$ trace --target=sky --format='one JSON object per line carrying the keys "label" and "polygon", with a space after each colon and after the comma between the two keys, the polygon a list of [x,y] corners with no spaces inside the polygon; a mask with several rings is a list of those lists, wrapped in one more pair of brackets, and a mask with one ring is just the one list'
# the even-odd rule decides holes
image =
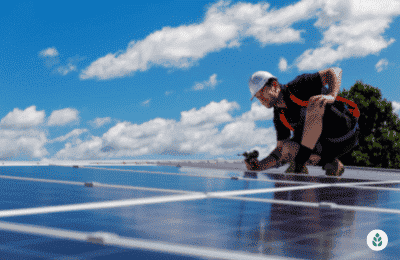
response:
{"label": "sky", "polygon": [[400,112],[400,44],[399,40],[400,0],[353,0],[254,1],[152,1],[75,1],[8,1],[0,11],[0,160],[113,160],[238,159],[237,154],[257,148],[263,158],[276,147],[276,137],[272,119],[272,109],[265,108],[255,98],[252,103],[248,83],[251,74],[260,70],[268,71],[278,78],[280,83],[286,84],[302,73],[312,73],[331,67],[339,67],[343,70],[341,89],[348,89],[359,80],[382,90],[383,97],[391,102],[396,113]]}

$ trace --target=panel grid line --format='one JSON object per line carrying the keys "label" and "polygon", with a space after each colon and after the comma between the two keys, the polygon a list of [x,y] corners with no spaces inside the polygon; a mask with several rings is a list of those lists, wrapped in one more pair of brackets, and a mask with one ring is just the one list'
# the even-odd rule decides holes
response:
{"label": "panel grid line", "polygon": [[[146,173],[153,174],[174,175],[178,176],[195,177],[207,178],[216,179],[233,179],[249,181],[264,182],[280,183],[299,184],[310,185],[310,183],[308,182],[295,181],[283,180],[260,179],[256,179],[243,177],[231,177],[212,175],[195,175],[180,173],[159,172],[153,171],[130,170],[120,169],[105,168],[97,167],[88,167],[84,166],[79,168],[88,169],[94,169],[99,170],[114,171],[133,172]],[[292,176],[294,175],[288,174],[284,174],[287,176]],[[223,169],[219,169],[217,170],[222,170],[223,172]],[[278,173],[273,173],[276,174],[280,174]]]}
{"label": "panel grid line", "polygon": [[[246,190],[223,191],[217,192],[195,192],[176,190],[170,190],[153,188],[106,184],[92,183],[92,185],[102,187],[128,188],[132,189],[158,191],[182,193],[186,193],[188,195],[175,195],[169,196],[134,199],[100,202],[66,205],[19,209],[6,210],[0,211],[0,217],[5,217],[29,215],[71,211],[86,210],[100,209],[121,207],[152,204],[161,203],[194,200],[209,198],[218,198],[255,194],[275,192],[281,192],[297,190],[311,189],[331,187],[342,187],[363,189],[386,190],[400,191],[397,189],[378,187],[364,187],[348,184],[320,184],[290,187],[273,188]],[[49,183],[55,183],[79,185],[88,184],[81,182],[62,181],[54,180],[38,179],[22,177],[8,176],[1,175],[1,178],[13,179],[31,181],[43,181]],[[307,202],[290,202],[291,204],[316,206],[314,204]],[[389,183],[386,181],[384,182],[370,182],[367,184],[376,183]],[[358,210],[365,210],[363,206]],[[321,207],[321,204],[316,205]],[[343,208],[346,206],[340,206]]]}
{"label": "panel grid line", "polygon": [[396,209],[390,209],[370,207],[354,206],[341,205],[339,204],[328,202],[313,202],[291,201],[280,200],[268,199],[252,198],[242,197],[223,197],[227,199],[246,201],[266,203],[272,203],[284,205],[298,206],[315,207],[323,208],[328,209],[340,209],[352,211],[365,211],[381,213],[385,213],[400,214],[400,210]]}
{"label": "panel grid line", "polygon": [[88,210],[101,209],[122,207],[142,205],[155,204],[169,202],[173,202],[203,199],[208,197],[203,193],[190,193],[192,194],[154,197],[147,198],[133,199],[114,201],[98,202],[77,204],[54,206],[41,207],[33,208],[17,209],[7,210],[0,211],[0,217],[10,217],[31,215],[51,213],[66,212],[73,211]]}
{"label": "panel grid line", "polygon": [[183,245],[164,242],[146,240],[142,239],[121,237],[115,234],[100,232],[91,233],[76,231],[71,231],[60,229],[43,227],[31,225],[16,224],[5,222],[0,222],[0,229],[15,232],[31,234],[63,239],[69,239],[92,243],[111,246],[115,246],[133,249],[139,249],[181,255],[199,257],[203,257],[211,259],[220,259],[239,260],[246,259],[253,260],[284,259],[294,259],[292,258],[285,258],[273,256],[270,257],[265,255],[245,252],[243,251],[234,251],[223,249],[218,249],[188,245]]}
{"label": "panel grid line", "polygon": [[170,189],[156,188],[144,187],[136,186],[120,185],[106,184],[95,182],[86,182],[66,181],[50,179],[39,179],[24,177],[23,177],[0,175],[0,178],[5,179],[9,179],[26,181],[30,181],[60,184],[75,185],[79,186],[96,187],[116,188],[127,189],[143,190],[148,191],[164,192],[179,193],[193,193],[193,191],[187,191],[175,189],[174,190]]}
{"label": "panel grid line", "polygon": [[244,195],[268,193],[310,189],[326,187],[332,186],[328,184],[321,184],[319,185],[315,185],[291,187],[274,188],[243,190],[231,191],[209,192],[194,192],[183,195],[177,195],[153,197],[145,198],[122,200],[115,201],[97,202],[77,204],[54,206],[6,210],[0,211],[0,217],[10,217],[31,215],[51,213],[67,212],[72,211],[88,210],[101,209],[122,207],[154,204],[183,201],[196,200],[208,198],[220,198],[238,195]]}

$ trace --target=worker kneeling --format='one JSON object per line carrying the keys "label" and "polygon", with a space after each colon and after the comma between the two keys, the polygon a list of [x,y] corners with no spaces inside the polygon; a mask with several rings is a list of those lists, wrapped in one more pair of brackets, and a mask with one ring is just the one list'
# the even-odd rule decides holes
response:
{"label": "worker kneeling", "polygon": [[[268,72],[260,71],[253,74],[249,82],[249,86],[252,96],[251,101],[255,96],[265,107],[274,109],[274,116],[273,120],[277,135],[277,147],[270,155],[261,161],[255,158],[246,163],[247,169],[259,171],[268,169],[275,166],[279,162],[291,162],[286,172],[293,173],[307,173],[306,164],[323,166],[327,175],[341,176],[344,171],[344,166],[337,158],[350,151],[358,145],[360,130],[358,124],[359,112],[356,103],[337,96],[340,89],[342,72],[340,68],[330,68],[313,74],[302,74],[286,85],[279,84],[278,79]],[[292,132],[294,137],[290,138]],[[328,89],[324,86],[328,84]]]}

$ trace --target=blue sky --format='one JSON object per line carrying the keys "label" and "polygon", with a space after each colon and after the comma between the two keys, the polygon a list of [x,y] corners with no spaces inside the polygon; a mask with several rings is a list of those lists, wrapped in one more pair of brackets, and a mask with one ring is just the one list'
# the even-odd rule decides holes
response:
{"label": "blue sky", "polygon": [[272,121],[272,111],[261,106],[258,101],[250,102],[248,79],[257,70],[266,70],[277,76],[281,83],[287,83],[300,74],[313,72],[337,65],[343,69],[342,88],[348,89],[358,80],[381,89],[384,98],[391,101],[397,113],[400,109],[399,80],[400,67],[399,34],[400,1],[387,0],[384,5],[377,1],[322,1],[315,0],[259,2],[255,1],[148,1],[138,4],[133,1],[115,1],[102,3],[97,1],[18,1],[7,3],[0,11],[0,86],[0,160],[174,159],[187,159],[236,158],[236,153],[256,148],[265,156],[276,146],[276,139]]}

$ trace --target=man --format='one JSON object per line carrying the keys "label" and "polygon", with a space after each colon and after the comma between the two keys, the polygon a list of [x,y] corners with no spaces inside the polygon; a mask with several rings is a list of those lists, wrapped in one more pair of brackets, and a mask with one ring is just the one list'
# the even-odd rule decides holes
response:
{"label": "man", "polygon": [[[275,166],[279,162],[291,162],[287,172],[298,173],[307,173],[306,164],[323,166],[327,175],[340,176],[344,171],[343,165],[337,158],[353,149],[358,143],[360,131],[358,124],[359,113],[356,105],[352,102],[336,96],[340,89],[342,72],[340,68],[330,68],[313,74],[304,74],[297,77],[286,85],[279,84],[278,79],[268,72],[260,71],[253,74],[249,82],[249,86],[252,96],[251,101],[255,96],[265,107],[274,109],[274,123],[277,135],[277,146],[271,154],[261,161],[254,159],[250,163],[245,162],[248,170],[265,170]],[[356,107],[352,111],[345,102]],[[293,137],[289,138],[292,130]],[[329,90],[324,86],[328,84]]]}

